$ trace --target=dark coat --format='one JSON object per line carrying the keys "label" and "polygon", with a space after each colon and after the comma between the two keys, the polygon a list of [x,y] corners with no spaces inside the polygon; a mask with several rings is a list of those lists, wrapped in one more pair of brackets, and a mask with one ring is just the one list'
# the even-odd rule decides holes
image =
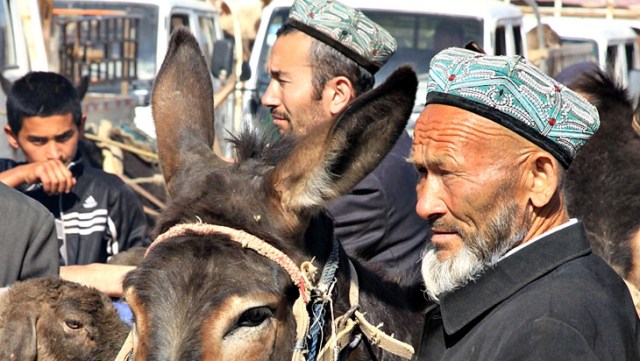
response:
{"label": "dark coat", "polygon": [[381,264],[386,274],[396,280],[400,276],[420,281],[420,257],[430,233],[428,223],[420,218],[415,211],[417,200],[416,187],[419,176],[414,166],[406,161],[411,151],[412,138],[404,131],[401,137],[380,164],[347,194],[331,202],[327,208],[334,220],[335,233],[348,254],[365,260],[369,263]]}
{"label": "dark coat", "polygon": [[58,242],[56,236],[53,217],[47,209],[36,201],[24,195],[0,182],[0,287],[9,285],[16,281],[42,276],[59,274]]}
{"label": "dark coat", "polygon": [[604,261],[591,252],[581,222],[548,235],[500,261],[494,269],[489,270],[475,282],[441,297],[441,304],[428,311],[418,360],[542,360],[640,360],[639,341],[639,321],[626,285]]}

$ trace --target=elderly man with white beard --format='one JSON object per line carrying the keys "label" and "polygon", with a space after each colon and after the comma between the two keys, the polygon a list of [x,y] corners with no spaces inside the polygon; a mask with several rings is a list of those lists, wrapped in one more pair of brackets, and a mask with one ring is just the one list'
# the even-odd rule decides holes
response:
{"label": "elderly man with white beard", "polygon": [[422,271],[428,295],[436,303],[427,312],[419,360],[640,360],[640,323],[625,284],[606,263],[591,252],[582,223],[569,217],[561,188],[565,171],[579,150],[600,125],[597,110],[579,95],[544,74],[521,57],[491,56],[457,48],[449,48],[436,55],[431,61],[426,106],[416,123],[411,158],[419,172],[417,213],[431,224],[433,236],[423,255]]}

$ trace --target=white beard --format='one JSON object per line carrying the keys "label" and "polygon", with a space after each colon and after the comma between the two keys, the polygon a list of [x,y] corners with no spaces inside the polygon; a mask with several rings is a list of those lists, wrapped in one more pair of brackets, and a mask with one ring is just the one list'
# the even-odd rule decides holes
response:
{"label": "white beard", "polygon": [[446,292],[450,292],[462,287],[478,278],[486,270],[495,266],[503,255],[522,241],[527,233],[527,228],[529,221],[526,217],[523,225],[515,226],[514,222],[518,213],[516,205],[512,203],[500,208],[495,216],[488,220],[488,232],[484,236],[468,237],[463,237],[463,245],[461,250],[444,261],[440,261],[437,257],[436,247],[429,241],[423,253],[421,270],[428,296],[435,302],[439,302],[438,296]]}
{"label": "white beard", "polygon": [[433,300],[438,302],[438,295],[451,291],[464,286],[469,282],[474,280],[489,267],[465,244],[461,250],[456,254],[444,261],[438,260],[435,246],[429,242],[423,254],[422,267],[422,274],[428,296]]}

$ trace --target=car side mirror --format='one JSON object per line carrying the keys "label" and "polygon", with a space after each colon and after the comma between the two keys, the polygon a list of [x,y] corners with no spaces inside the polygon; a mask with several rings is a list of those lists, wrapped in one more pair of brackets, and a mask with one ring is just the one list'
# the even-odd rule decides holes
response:
{"label": "car side mirror", "polygon": [[210,71],[214,77],[219,79],[228,77],[232,73],[233,59],[233,43],[231,40],[223,39],[224,40],[219,40],[214,43],[213,48],[212,56],[210,66]]}

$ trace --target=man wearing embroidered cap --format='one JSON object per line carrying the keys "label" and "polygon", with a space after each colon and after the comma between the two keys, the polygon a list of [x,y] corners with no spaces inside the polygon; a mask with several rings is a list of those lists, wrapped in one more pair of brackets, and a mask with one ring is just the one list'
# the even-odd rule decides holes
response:
{"label": "man wearing embroidered cap", "polygon": [[[262,99],[262,104],[270,109],[274,124],[279,130],[281,135],[298,137],[313,136],[313,127],[321,123],[333,122],[354,99],[373,87],[375,73],[395,51],[396,42],[388,32],[359,11],[337,1],[317,0],[296,0],[292,6],[288,20],[279,31],[267,64],[271,81]],[[369,261],[382,264],[390,276],[394,278],[414,274],[413,281],[420,283],[419,268],[420,251],[429,232],[428,225],[414,213],[415,187],[418,177],[414,168],[405,162],[411,147],[411,139],[405,132],[379,166],[356,186],[351,193],[336,200],[327,207],[334,219],[335,233],[349,254],[359,256]]]}
{"label": "man wearing embroidered cap", "polygon": [[568,216],[561,186],[566,168],[599,125],[598,111],[582,97],[548,77],[521,57],[490,56],[458,48],[449,48],[436,55],[431,61],[426,106],[416,123],[411,159],[419,171],[417,213],[432,225],[433,235],[423,255],[422,271],[429,296],[438,303],[427,314],[418,360],[640,360],[639,322],[625,284],[603,260],[592,254],[581,222]]}

